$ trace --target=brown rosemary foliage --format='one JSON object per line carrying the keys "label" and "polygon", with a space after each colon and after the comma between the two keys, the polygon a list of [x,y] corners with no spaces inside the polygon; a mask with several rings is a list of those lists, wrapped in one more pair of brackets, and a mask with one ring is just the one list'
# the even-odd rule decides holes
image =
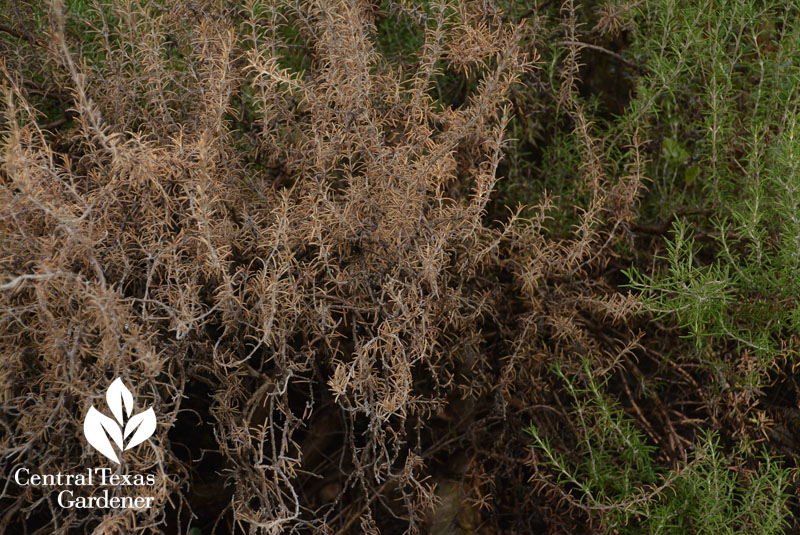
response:
{"label": "brown rosemary foliage", "polygon": [[[146,512],[60,510],[54,491],[5,487],[1,524],[33,533],[142,533],[186,530],[190,520],[218,533],[417,533],[448,522],[437,503],[452,500],[450,479],[459,481],[474,524],[485,511],[511,502],[532,519],[546,498],[529,496],[525,427],[533,420],[554,424],[560,419],[536,407],[553,403],[546,366],[555,358],[569,365],[590,354],[600,368],[614,366],[637,345],[625,322],[638,303],[609,284],[603,274],[615,242],[629,229],[643,178],[642,138],[632,134],[625,173],[609,173],[602,142],[575,94],[581,49],[569,48],[558,101],[573,123],[584,164],[574,175],[590,199],[571,234],[547,233],[552,201],[488,216],[513,114],[512,90],[537,67],[531,27],[482,2],[434,2],[425,10],[400,2],[387,9],[361,0],[246,2],[240,5],[212,0],[153,4],[127,2],[34,6],[12,1],[8,12],[30,15],[4,22],[2,153],[0,172],[0,422],[4,475],[21,462],[47,474],[95,465],[99,458],[82,440],[81,421],[115,376],[135,386],[137,403],[155,406],[159,424],[151,442],[126,453],[124,471],[160,474],[156,507]],[[392,61],[376,51],[378,20],[397,13],[418,27],[423,42],[412,61]],[[439,97],[443,78],[463,80],[463,100]]]}

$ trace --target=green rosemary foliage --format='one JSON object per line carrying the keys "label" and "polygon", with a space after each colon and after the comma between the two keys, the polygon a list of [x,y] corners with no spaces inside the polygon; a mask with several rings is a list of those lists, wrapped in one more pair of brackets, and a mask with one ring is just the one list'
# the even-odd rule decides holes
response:
{"label": "green rosemary foliage", "polygon": [[553,372],[562,381],[571,402],[575,439],[574,450],[567,455],[555,451],[546,435],[532,423],[529,429],[537,472],[533,478],[537,483],[557,494],[574,508],[583,510],[600,525],[602,532],[625,534],[723,534],[746,533],[764,535],[782,533],[787,524],[786,506],[790,472],[766,453],[752,459],[739,449],[726,456],[717,436],[710,432],[701,433],[688,460],[675,469],[667,470],[658,463],[656,452],[634,420],[626,416],[618,405],[603,391],[607,379],[599,378],[586,359],[578,373],[567,373],[557,364]]}
{"label": "green rosemary foliage", "polygon": [[646,2],[636,11],[636,59],[646,65],[649,72],[642,77],[629,113],[649,129],[651,142],[661,145],[650,166],[654,194],[650,198],[651,215],[660,220],[684,213],[685,219],[674,222],[659,269],[651,275],[634,268],[628,274],[652,312],[669,317],[674,324],[685,329],[704,364],[723,366],[721,348],[732,347],[740,355],[753,358],[754,364],[736,372],[736,362],[727,361],[728,380],[738,380],[754,388],[762,387],[777,356],[794,358],[798,347],[800,268],[800,144],[798,127],[800,70],[800,28],[797,2],[739,2],[712,0],[683,8],[676,2]]}

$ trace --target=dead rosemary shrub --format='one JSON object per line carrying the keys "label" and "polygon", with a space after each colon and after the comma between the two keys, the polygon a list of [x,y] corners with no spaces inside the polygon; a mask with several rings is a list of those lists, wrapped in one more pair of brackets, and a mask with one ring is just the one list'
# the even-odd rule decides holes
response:
{"label": "dead rosemary shrub", "polygon": [[[643,166],[635,137],[627,174],[619,180],[603,172],[602,151],[567,79],[563,96],[585,150],[580,180],[592,198],[572,236],[556,238],[543,231],[550,200],[491,224],[485,218],[505,146],[512,86],[534,65],[536,54],[519,49],[525,29],[482,2],[434,3],[426,11],[401,3],[393,7],[417,23],[425,38],[415,62],[393,64],[377,54],[374,43],[377,6],[357,0],[327,2],[250,2],[234,9],[217,2],[167,2],[159,8],[92,2],[84,13],[67,12],[56,2],[40,27],[17,30],[5,46],[0,232],[2,367],[2,455],[49,473],[94,465],[98,458],[81,440],[80,424],[91,403],[116,375],[137,386],[137,400],[156,407],[159,426],[149,445],[126,453],[125,471],[162,473],[156,508],[147,512],[67,512],[54,505],[54,496],[6,487],[4,524],[41,532],[142,533],[186,529],[191,509],[221,532],[255,533],[421,531],[437,501],[434,464],[457,452],[468,499],[492,506],[491,494],[526,484],[525,434],[534,405],[547,397],[542,376],[549,359],[589,354],[606,364],[632,337],[607,343],[586,326],[608,320],[621,324],[636,304],[598,277],[613,243],[630,221]],[[205,500],[198,489],[209,476],[194,443],[208,443],[228,486]],[[474,80],[463,103],[435,99],[437,85],[445,74]],[[34,103],[43,96],[70,108],[66,121],[47,129]],[[197,437],[170,432],[198,412]],[[82,44],[71,23],[90,32],[91,42]],[[33,80],[43,72],[52,86],[45,91]],[[522,493],[520,507],[535,507]],[[37,8],[13,3],[20,12]]]}

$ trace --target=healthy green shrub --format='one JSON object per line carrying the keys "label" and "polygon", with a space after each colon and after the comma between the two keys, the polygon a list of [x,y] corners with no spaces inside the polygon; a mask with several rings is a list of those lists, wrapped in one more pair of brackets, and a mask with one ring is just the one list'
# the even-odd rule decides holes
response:
{"label": "healthy green shrub", "polygon": [[[800,69],[800,18],[797,2],[752,3],[718,0],[687,5],[671,2],[645,2],[635,10],[631,22],[635,27],[632,53],[647,69],[627,114],[643,123],[652,141],[661,147],[648,169],[654,185],[650,206],[656,219],[677,215],[655,274],[633,268],[629,276],[651,311],[686,330],[702,363],[723,370],[730,381],[755,389],[763,388],[777,356],[794,358],[797,351],[800,278],[800,174],[800,145],[798,128]],[[733,347],[739,355],[751,357],[752,362],[738,370],[736,360],[723,359],[721,347]]]}
{"label": "healthy green shrub", "polygon": [[639,428],[604,391],[608,378],[598,377],[587,360],[579,372],[567,374],[556,364],[553,372],[562,382],[571,402],[571,416],[574,422],[574,449],[568,453],[556,452],[545,435],[534,424],[527,430],[533,439],[534,461],[539,467],[535,481],[577,509],[584,511],[598,522],[601,530],[605,533],[667,535],[737,533],[768,535],[783,533],[788,524],[786,505],[791,472],[764,452],[754,461],[752,469],[743,467],[747,454],[739,449],[727,456],[714,433],[706,432],[698,435],[695,452],[679,467],[669,470],[659,464],[656,451]]}
{"label": "healthy green shrub", "polygon": [[[582,511],[611,531],[671,533],[722,532],[779,533],[788,525],[789,468],[778,468],[771,427],[792,406],[775,407],[775,382],[790,381],[798,350],[798,261],[800,254],[798,149],[800,3],[795,2],[706,1],[566,2],[535,14],[536,40],[544,65],[528,83],[549,115],[537,124],[528,118],[512,125],[521,141],[509,149],[514,181],[500,188],[509,198],[535,199],[545,190],[559,194],[559,217],[548,227],[561,235],[575,224],[575,208],[590,206],[576,170],[592,159],[581,123],[588,124],[596,149],[593,168],[602,175],[620,176],[626,162],[642,156],[647,160],[643,174],[648,185],[633,226],[613,246],[621,265],[622,287],[633,289],[653,322],[646,327],[641,349],[612,371],[595,356],[577,367],[565,358],[556,361],[557,391],[569,391],[573,405],[569,441],[550,425],[533,425],[534,447],[540,482],[573,511]],[[680,384],[700,397],[692,402],[693,412],[663,401]],[[670,412],[689,423],[677,447]],[[628,146],[635,133],[643,142],[643,151],[632,155]],[[528,159],[534,146],[541,156],[539,165],[515,162]],[[616,92],[627,87],[631,92],[620,108]],[[709,491],[717,482],[728,490],[721,498]],[[653,429],[653,409],[666,429]],[[580,109],[585,117],[576,121],[570,109]],[[688,459],[677,456],[677,451],[689,451]]]}

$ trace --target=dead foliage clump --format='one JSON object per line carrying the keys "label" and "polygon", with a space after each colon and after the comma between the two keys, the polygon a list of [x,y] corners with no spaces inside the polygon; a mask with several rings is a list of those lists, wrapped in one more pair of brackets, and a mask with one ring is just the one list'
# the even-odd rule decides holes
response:
{"label": "dead foliage clump", "polygon": [[[80,13],[56,3],[21,25],[3,41],[3,99],[0,227],[1,439],[4,476],[21,463],[46,473],[78,471],[99,461],[82,439],[82,419],[116,376],[135,387],[136,404],[155,407],[159,425],[150,442],[126,453],[123,471],[159,474],[156,507],[145,512],[61,510],[52,489],[5,488],[1,524],[32,533],[113,533],[182,532],[197,524],[207,533],[418,533],[455,521],[488,529],[531,529],[541,518],[543,499],[529,482],[525,429],[532,419],[556,423],[562,414],[550,392],[547,368],[552,359],[577,363],[577,355],[593,355],[599,367],[616,365],[637,346],[627,320],[637,301],[614,288],[603,275],[615,242],[628,230],[643,177],[642,140],[631,137],[632,156],[621,177],[604,171],[603,154],[567,71],[561,96],[582,145],[585,166],[574,175],[591,198],[572,233],[562,236],[546,232],[551,200],[487,217],[506,143],[513,87],[536,68],[536,50],[520,48],[531,28],[483,2],[435,3],[425,13],[400,2],[392,9],[421,27],[424,42],[412,63],[390,62],[375,51],[376,20],[387,13],[361,0],[250,3],[233,7],[223,2],[91,3]],[[444,75],[462,77],[468,89],[461,103],[438,98],[436,88]],[[38,7],[12,1],[18,13],[34,13]],[[456,495],[468,504],[446,512]]]}

